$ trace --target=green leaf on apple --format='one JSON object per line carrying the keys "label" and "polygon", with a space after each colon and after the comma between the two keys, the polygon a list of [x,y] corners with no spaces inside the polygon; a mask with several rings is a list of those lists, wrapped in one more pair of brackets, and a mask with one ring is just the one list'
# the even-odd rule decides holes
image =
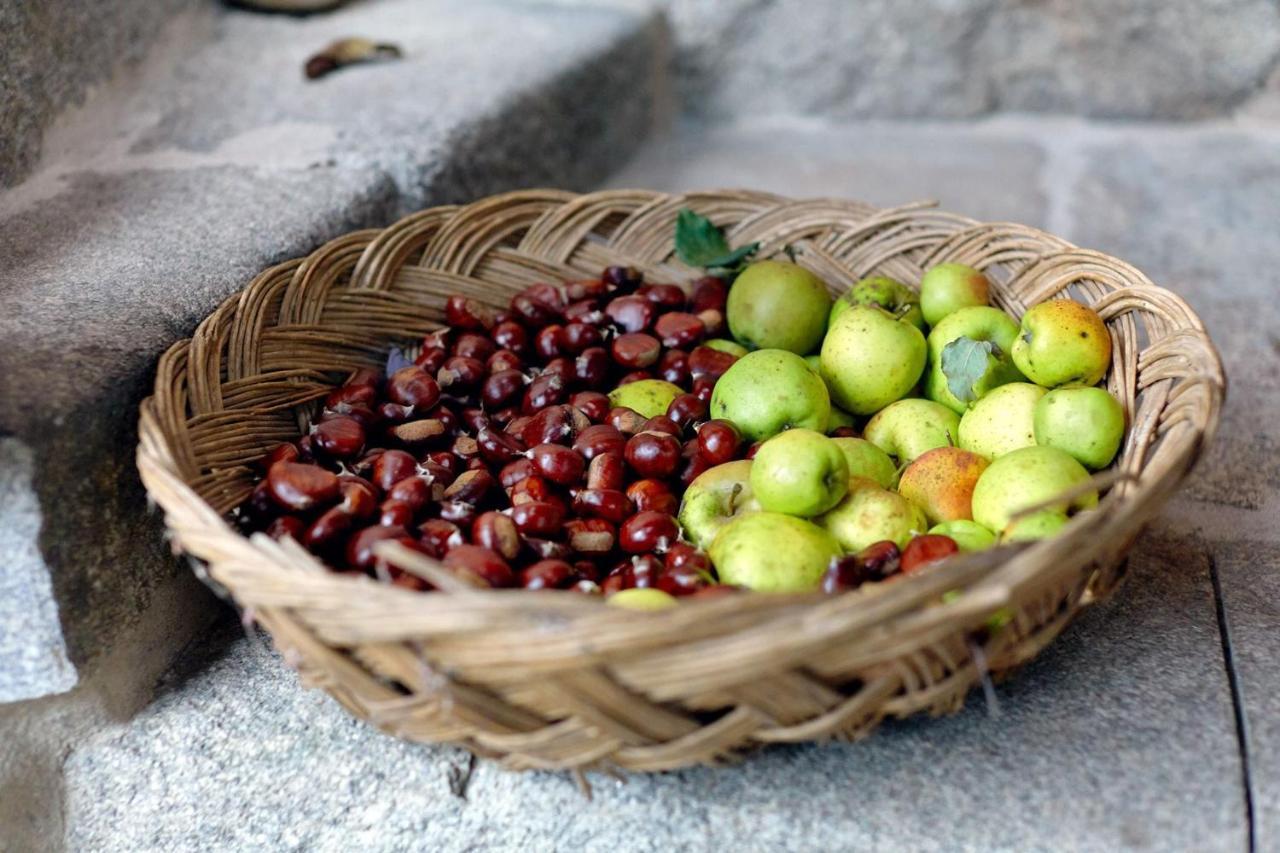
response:
{"label": "green leaf on apple", "polygon": [[997,347],[992,341],[978,341],[968,337],[960,337],[947,344],[942,351],[941,368],[947,382],[948,389],[960,402],[969,403],[978,399],[977,385],[994,368],[997,358]]}
{"label": "green leaf on apple", "polygon": [[711,271],[737,272],[744,262],[758,251],[759,243],[752,243],[732,250],[722,230],[713,224],[711,220],[685,208],[678,212],[675,233],[675,248],[677,256],[683,263],[693,267],[701,267]]}

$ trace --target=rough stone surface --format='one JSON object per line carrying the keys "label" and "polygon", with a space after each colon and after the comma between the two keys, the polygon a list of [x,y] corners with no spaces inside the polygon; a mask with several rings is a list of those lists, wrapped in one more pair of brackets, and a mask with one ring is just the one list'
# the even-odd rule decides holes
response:
{"label": "rough stone surface", "polygon": [[879,0],[857,3],[794,0],[670,0],[683,105],[695,114],[721,117],[778,113],[800,113],[839,117],[965,117],[996,110],[1043,111],[1111,117],[1195,118],[1223,113],[1262,87],[1280,51],[1280,9],[1266,0],[1222,0],[1209,4],[1193,0],[1145,0],[1141,2],[1007,3],[996,0]]}
{"label": "rough stone surface", "polygon": [[1270,226],[1280,215],[1280,151],[1274,137],[1225,132],[1177,135],[1166,139],[1144,137],[1103,144],[1087,154],[1073,208],[1076,220],[1068,237],[1131,261],[1161,284],[1184,296],[1204,321],[1222,354],[1230,386],[1218,437],[1187,489],[1190,497],[1255,511],[1280,494],[1280,331],[1280,313],[1269,271],[1280,265],[1280,250]]}
{"label": "rough stone surface", "polygon": [[1280,637],[1276,630],[1280,616],[1280,547],[1273,535],[1271,542],[1245,539],[1221,545],[1216,556],[1216,566],[1222,589],[1239,689],[1246,722],[1246,742],[1252,782],[1258,850],[1276,849],[1280,842],[1280,690]]}
{"label": "rough stone surface", "polygon": [[67,690],[75,684],[75,671],[69,660],[58,624],[57,607],[43,561],[35,544],[39,534],[41,511],[32,488],[34,461],[30,450],[15,439],[0,437],[0,553],[5,555],[5,571],[0,574],[0,658],[6,662],[0,673],[0,703]]}
{"label": "rough stone surface", "polygon": [[464,801],[450,796],[445,773],[463,759],[451,749],[407,745],[354,721],[326,696],[302,690],[276,656],[228,631],[206,648],[212,658],[131,722],[77,747],[66,763],[67,842],[74,849],[117,850],[286,848],[441,849],[717,850],[744,846],[749,849],[1076,850],[1154,849],[1241,850],[1244,844],[1243,808],[1230,702],[1220,652],[1206,557],[1194,541],[1161,532],[1139,543],[1128,583],[1113,601],[1090,612],[1022,673],[996,689],[997,717],[977,695],[960,716],[941,720],[915,719],[886,726],[862,744],[775,748],[749,757],[739,766],[633,777],[624,785],[596,778],[594,799],[586,802],[565,775],[512,774],[482,762]]}
{"label": "rough stone surface", "polygon": [[1040,187],[1045,156],[1037,141],[959,126],[865,123],[835,127],[793,120],[760,120],[726,126],[691,124],[646,146],[638,157],[608,182],[613,187],[638,186],[669,191],[723,187],[749,187],[795,197],[836,197],[857,199],[885,207],[934,198],[946,209],[987,220],[1044,224],[1047,204]]}
{"label": "rough stone surface", "polygon": [[0,188],[15,182],[37,162],[43,133],[61,109],[81,101],[88,90],[122,67],[137,62],[146,52],[170,14],[187,4],[182,0],[71,0],[56,3],[26,2],[0,4],[0,56],[6,57],[0,69]]}
{"label": "rough stone surface", "polygon": [[[216,8],[201,10],[126,90],[105,92],[51,134],[47,166],[0,198],[0,431],[30,449],[42,518],[38,548],[51,580],[68,655],[79,666],[108,645],[113,631],[144,613],[152,588],[182,570],[165,552],[156,519],[147,515],[133,463],[137,403],[148,391],[155,358],[264,266],[305,253],[346,230],[382,224],[424,204],[462,200],[523,185],[587,186],[623,160],[647,132],[654,112],[659,28],[646,17],[615,10],[579,11],[454,2],[399,2],[353,5],[321,19],[262,16]],[[403,61],[347,70],[310,84],[300,73],[305,56],[337,37],[355,33],[396,40],[407,54]]]}

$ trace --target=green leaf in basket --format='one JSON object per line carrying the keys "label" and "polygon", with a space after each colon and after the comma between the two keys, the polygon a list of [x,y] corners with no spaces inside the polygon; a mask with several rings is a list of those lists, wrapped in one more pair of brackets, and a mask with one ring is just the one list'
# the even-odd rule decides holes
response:
{"label": "green leaf in basket", "polygon": [[957,399],[965,403],[972,402],[978,399],[977,384],[997,365],[997,347],[993,342],[975,340],[968,337],[960,337],[947,344],[942,351],[941,368],[946,379],[948,388]]}
{"label": "green leaf in basket", "polygon": [[706,218],[686,208],[678,212],[675,233],[675,248],[678,259],[689,266],[734,272],[759,249],[759,243],[754,243],[732,250],[722,230]]}

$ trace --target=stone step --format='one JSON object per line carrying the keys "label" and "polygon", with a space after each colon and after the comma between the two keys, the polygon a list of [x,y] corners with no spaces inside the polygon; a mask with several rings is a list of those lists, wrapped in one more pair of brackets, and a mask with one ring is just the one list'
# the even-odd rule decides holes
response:
{"label": "stone step", "polygon": [[[308,18],[264,16],[207,3],[182,15],[160,37],[152,58],[120,88],[106,88],[69,116],[60,117],[45,142],[43,163],[26,181],[0,194],[0,520],[8,561],[0,598],[0,703],[66,690],[126,630],[142,625],[159,589],[186,588],[185,570],[166,552],[156,517],[148,514],[133,463],[137,403],[147,394],[156,357],[260,270],[355,228],[385,224],[413,209],[524,186],[588,187],[622,162],[647,134],[657,112],[662,44],[661,19],[629,11],[450,0],[382,0]],[[352,34],[396,42],[403,60],[342,70],[316,82],[303,79],[305,58],[335,39]],[[187,634],[203,624],[196,608]]]}
{"label": "stone step", "polygon": [[1051,850],[1188,849],[1231,852],[1245,847],[1241,776],[1206,554],[1189,538],[1162,528],[1136,547],[1128,581],[1113,600],[1089,611],[1034,662],[994,690],[990,705],[978,691],[958,717],[889,722],[864,742],[768,748],[722,768],[631,776],[625,784],[595,774],[593,800],[585,799],[565,773],[512,773],[480,761],[463,800],[451,793],[449,777],[467,763],[454,748],[410,744],[381,734],[317,691],[304,690],[280,658],[230,624],[208,640],[169,679],[154,703],[127,724],[112,726],[75,747],[66,760],[62,785],[65,843],[71,849],[113,851],[269,849],[456,850]]}

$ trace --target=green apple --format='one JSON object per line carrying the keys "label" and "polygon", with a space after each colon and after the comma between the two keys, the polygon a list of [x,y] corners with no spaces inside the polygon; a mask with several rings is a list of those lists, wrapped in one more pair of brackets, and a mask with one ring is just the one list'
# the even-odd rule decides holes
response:
{"label": "green apple", "polygon": [[851,437],[840,437],[831,439],[844,454],[850,477],[864,477],[872,480],[882,487],[888,489],[896,488],[898,480],[897,468],[891,457],[882,449],[866,439]]}
{"label": "green apple", "polygon": [[816,589],[830,562],[841,554],[839,545],[829,533],[810,522],[780,513],[758,512],[736,518],[721,529],[710,546],[708,554],[717,571],[721,583],[743,587],[762,592],[802,592]]}
{"label": "green apple", "polygon": [[825,429],[830,413],[830,401],[827,388],[821,377],[811,370],[802,357],[786,350],[762,348],[735,361],[715,384],[710,405],[711,418],[726,418],[736,425],[746,440],[755,441],[770,437],[788,428]]}
{"label": "green apple", "polygon": [[[1088,480],[1090,475],[1082,465],[1064,451],[1052,447],[1032,446],[1012,451],[995,459],[978,480],[972,498],[973,520],[993,531],[1003,532],[1013,515],[1024,509],[1058,497],[1068,490]],[[1098,500],[1097,491],[1090,491],[1071,500],[1061,511],[1068,515],[1075,511],[1096,507]]]}
{"label": "green apple", "polygon": [[972,518],[971,500],[973,491],[980,476],[988,466],[988,461],[978,454],[956,447],[938,447],[923,453],[908,465],[901,475],[898,490],[901,495],[921,507],[930,523]]}
{"label": "green apple", "polygon": [[1000,543],[1042,540],[1056,535],[1069,521],[1068,515],[1061,510],[1049,509],[1020,518],[1009,524],[999,538]]}
{"label": "green apple", "polygon": [[832,401],[854,415],[869,415],[906,395],[918,381],[925,365],[927,346],[919,329],[876,306],[852,306],[841,314],[823,340],[820,356],[821,375],[830,389]]}
{"label": "green apple", "polygon": [[963,552],[983,550],[996,544],[996,536],[991,531],[974,521],[965,519],[959,519],[940,523],[931,528],[928,532],[932,534],[946,535],[954,540]]}
{"label": "green apple", "polygon": [[823,336],[832,300],[824,282],[813,273],[793,263],[774,260],[753,262],[735,280],[730,290],[726,306],[726,318],[730,332],[735,339],[750,348],[786,350],[801,355],[811,352],[817,347]]}
{"label": "green apple", "polygon": [[[1012,363],[1010,352],[1018,331],[1017,322],[998,308],[978,306],[959,309],[943,318],[933,329],[928,337],[929,365],[925,382],[925,396],[961,413],[973,402],[1000,385],[1025,379]],[[953,384],[962,391],[960,398],[952,389]]]}
{"label": "green apple", "polygon": [[870,305],[877,306],[923,330],[924,319],[920,306],[920,299],[911,288],[893,279],[882,276],[873,276],[859,281],[833,303],[828,319],[828,329],[847,308],[857,305]]}
{"label": "green apple", "polygon": [[1029,309],[1022,319],[1020,332],[1012,348],[1013,362],[1028,379],[1044,387],[1095,385],[1103,378],[1110,364],[1111,354],[1111,339],[1105,323],[1093,309],[1074,300],[1060,299],[1041,303]]}
{"label": "green apple", "polygon": [[837,407],[832,406],[830,415],[828,419],[825,431],[829,434],[836,429],[843,427],[852,427],[856,425],[856,420],[853,416]]}
{"label": "green apple", "polygon": [[736,460],[708,469],[692,481],[683,496],[678,517],[686,538],[697,547],[705,550],[714,539],[720,528],[736,517],[761,510],[754,497],[750,481],[752,462],[748,460]]}
{"label": "green apple", "polygon": [[999,386],[980,399],[960,418],[959,433],[959,446],[993,460],[1007,452],[1037,444],[1034,428],[1034,413],[1038,403],[1045,394],[1044,388],[1029,383],[1017,382]]}
{"label": "green apple", "polygon": [[668,593],[655,588],[633,588],[620,590],[607,597],[605,604],[626,609],[644,611],[650,611],[667,609],[678,605],[677,599]]}
{"label": "green apple", "polygon": [[804,359],[807,365],[816,372],[820,372],[820,357],[816,354],[805,355]]}
{"label": "green apple", "polygon": [[947,407],[932,401],[914,398],[909,398],[892,403],[872,417],[864,430],[864,437],[890,455],[905,463],[934,448],[956,445],[961,417]]}
{"label": "green apple", "polygon": [[848,493],[843,500],[827,513],[814,520],[832,534],[846,553],[854,553],[878,541],[893,540],[901,549],[913,536],[925,531],[928,525],[923,511],[909,500],[896,493],[883,488],[869,478],[850,478]]}
{"label": "green apple", "polygon": [[1045,394],[1036,405],[1034,415],[1034,430],[1036,443],[1064,450],[1088,468],[1096,470],[1107,467],[1115,457],[1124,437],[1125,419],[1124,409],[1111,393],[1100,387],[1057,388]]}
{"label": "green apple", "polygon": [[632,409],[646,418],[656,417],[665,414],[672,401],[678,396],[686,392],[674,383],[656,379],[645,379],[621,385],[608,394],[611,407],[623,407]]}
{"label": "green apple", "polygon": [[750,474],[752,491],[764,510],[805,517],[818,515],[832,508],[847,493],[849,470],[843,451],[833,440],[816,431],[805,429],[791,429],[765,441],[755,453]]}
{"label": "green apple", "polygon": [[740,357],[745,356],[750,350],[735,341],[719,338],[705,340],[702,345],[712,349],[728,353]]}
{"label": "green apple", "polygon": [[966,265],[955,263],[943,263],[933,267],[926,272],[920,281],[920,305],[925,322],[932,328],[947,316],[963,308],[988,305],[990,282],[983,273]]}

